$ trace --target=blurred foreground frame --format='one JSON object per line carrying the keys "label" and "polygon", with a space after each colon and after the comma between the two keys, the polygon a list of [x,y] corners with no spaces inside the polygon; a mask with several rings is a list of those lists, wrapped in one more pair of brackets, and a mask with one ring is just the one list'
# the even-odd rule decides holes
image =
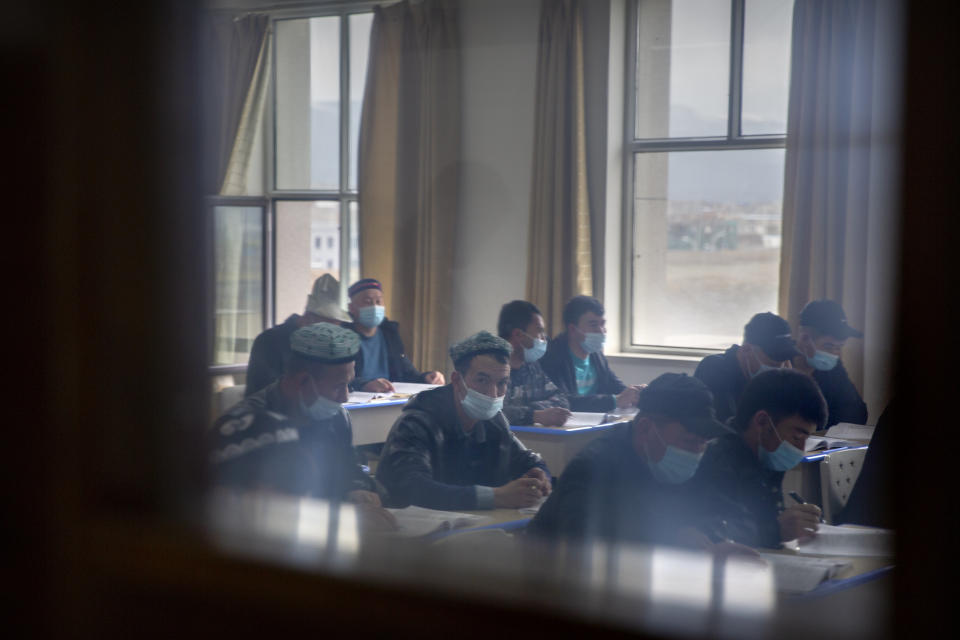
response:
{"label": "blurred foreground frame", "polygon": [[[554,610],[432,592],[409,583],[373,584],[360,576],[306,571],[216,550],[201,527],[203,472],[201,438],[207,425],[206,370],[206,232],[202,210],[203,137],[200,128],[198,3],[176,0],[118,5],[100,0],[83,3],[54,1],[11,5],[0,29],[3,80],[10,100],[5,124],[10,184],[8,251],[3,253],[14,309],[26,311],[17,332],[7,331],[8,361],[15,376],[8,433],[13,534],[12,564],[18,614],[13,623],[38,636],[169,636],[186,631],[215,634],[334,632],[368,635],[488,637],[497,635],[614,636],[640,632],[559,615]],[[903,193],[900,335],[915,338],[897,345],[896,391],[919,425],[943,423],[939,399],[953,397],[948,364],[960,319],[957,296],[944,286],[960,231],[954,174],[960,138],[956,3],[908,3],[906,10],[907,50]],[[941,583],[952,577],[941,561],[952,540],[939,487],[954,486],[950,464],[930,464],[928,453],[905,451],[898,463],[911,482],[898,482],[893,495],[899,534],[892,635],[935,636],[950,610]],[[944,336],[943,349],[916,347],[920,337]],[[956,444],[956,431],[942,432],[944,452]],[[809,620],[825,637],[829,626]]]}

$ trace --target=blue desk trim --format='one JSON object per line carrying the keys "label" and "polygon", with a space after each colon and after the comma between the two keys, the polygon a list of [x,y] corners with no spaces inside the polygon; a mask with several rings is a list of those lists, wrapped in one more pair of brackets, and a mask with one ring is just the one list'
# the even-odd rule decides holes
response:
{"label": "blue desk trim", "polygon": [[533,516],[513,521],[474,527],[452,529],[439,532],[427,536],[427,540],[433,541],[453,535],[466,532],[493,529],[502,529],[506,531],[517,530],[524,528],[532,520]]}
{"label": "blue desk trim", "polygon": [[791,595],[791,599],[802,599],[824,597],[863,584],[876,580],[892,572],[895,567],[894,564],[845,579],[826,581],[811,591],[804,594]]}
{"label": "blue desk trim", "polygon": [[619,422],[603,423],[598,425],[579,427],[566,428],[527,426],[517,426],[511,425],[511,431],[523,433],[533,433],[557,435],[565,435],[576,434],[591,431],[599,431],[606,430],[625,423],[625,421],[617,421]]}
{"label": "blue desk trim", "polygon": [[869,445],[856,445],[858,446],[836,448],[832,449],[813,451],[804,456],[803,461],[806,462],[812,462],[821,460],[825,457],[834,453],[842,451],[851,450],[867,449]]}
{"label": "blue desk trim", "polygon": [[396,400],[392,400],[357,403],[344,403],[343,407],[348,410],[362,409],[369,408],[389,406],[404,405],[408,402],[408,399],[400,399]]}

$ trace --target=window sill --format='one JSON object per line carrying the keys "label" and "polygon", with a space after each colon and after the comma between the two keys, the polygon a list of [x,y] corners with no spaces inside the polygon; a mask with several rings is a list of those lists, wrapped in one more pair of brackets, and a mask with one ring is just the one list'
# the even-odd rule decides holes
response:
{"label": "window sill", "polygon": [[688,364],[689,363],[697,363],[712,352],[704,352],[703,354],[691,355],[662,354],[633,352],[618,352],[605,354],[608,361],[613,362],[629,362],[636,363],[644,361],[649,361],[658,365],[665,365],[672,362]]}

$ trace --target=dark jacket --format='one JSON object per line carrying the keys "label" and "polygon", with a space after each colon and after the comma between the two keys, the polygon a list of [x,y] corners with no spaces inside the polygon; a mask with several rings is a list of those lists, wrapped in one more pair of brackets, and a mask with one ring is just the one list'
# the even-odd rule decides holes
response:
{"label": "dark jacket", "polygon": [[691,484],[701,500],[705,510],[704,517],[716,524],[724,522],[720,527],[728,538],[748,546],[777,548],[780,544],[780,532],[777,517],[784,508],[782,489],[784,473],[771,470],[762,466],[757,455],[748,447],[739,434],[728,434],[717,439],[708,446]]}
{"label": "dark jacket", "polygon": [[[397,322],[384,319],[378,327],[378,331],[382,333],[387,351],[387,358],[389,374],[389,380],[393,382],[413,382],[422,383],[426,374],[419,371],[406,356],[404,346],[400,337]],[[350,384],[350,390],[358,390],[371,380],[358,377],[363,368],[363,358],[361,350],[356,361],[356,370],[357,376]],[[356,330],[356,325],[352,323],[343,323],[344,327]]]}
{"label": "dark jacket", "polygon": [[896,406],[896,400],[892,400],[883,412],[877,422],[875,430],[862,464],[861,471],[849,496],[848,501],[838,517],[838,522],[889,528],[894,526],[892,510],[889,503],[893,494],[891,478],[896,474],[891,473],[892,441],[892,433],[899,421]]}
{"label": "dark jacket", "polygon": [[712,392],[717,419],[724,422],[736,413],[737,405],[748,380],[741,369],[736,355],[739,349],[739,345],[733,345],[722,354],[716,354],[705,357],[698,365],[693,375],[703,382]]}
{"label": "dark jacket", "polygon": [[616,409],[616,396],[627,387],[610,368],[607,360],[602,353],[589,354],[589,359],[596,373],[596,393],[582,396],[578,394],[575,372],[566,332],[562,332],[550,341],[545,355],[539,360],[540,366],[562,393],[566,394],[572,411],[587,412],[608,412]]}
{"label": "dark jacket", "polygon": [[556,407],[569,408],[569,403],[566,395],[559,391],[554,384],[543,371],[538,362],[526,363],[520,368],[510,368],[510,384],[504,401],[503,412],[510,425],[533,425],[535,411]]}
{"label": "dark jacket", "polygon": [[375,483],[360,467],[352,442],[352,430],[348,413],[342,409],[330,419],[318,421],[305,418],[291,419],[277,384],[274,383],[238,403],[217,420],[208,435],[210,458],[216,483],[247,489],[267,487],[290,493],[328,499],[343,499],[350,490],[376,491]]}
{"label": "dark jacket", "polygon": [[405,506],[412,504],[442,510],[473,509],[479,508],[477,487],[499,487],[524,474],[534,466],[546,468],[539,455],[526,449],[512,433],[502,413],[489,420],[478,422],[470,434],[464,432],[455,408],[452,385],[420,392],[406,405],[388,435],[377,470],[377,479],[387,488],[390,506]]}
{"label": "dark jacket", "polygon": [[562,539],[589,541],[595,539],[656,544],[677,544],[677,534],[680,528],[697,526],[700,520],[694,497],[686,484],[678,485],[664,484],[654,479],[644,458],[637,454],[633,445],[632,424],[625,424],[589,444],[566,467],[555,488],[528,527],[528,534],[547,541]]}
{"label": "dark jacket", "polygon": [[258,335],[253,344],[248,362],[244,395],[248,397],[262,389],[282,376],[290,348],[289,343],[291,334],[299,327],[300,315],[294,314],[285,319],[284,323],[268,329]]}
{"label": "dark jacket", "polygon": [[828,427],[841,422],[846,422],[856,424],[865,424],[867,419],[867,407],[851,380],[841,360],[833,369],[826,371],[815,370],[812,377],[818,384],[827,402],[829,413],[827,424]]}

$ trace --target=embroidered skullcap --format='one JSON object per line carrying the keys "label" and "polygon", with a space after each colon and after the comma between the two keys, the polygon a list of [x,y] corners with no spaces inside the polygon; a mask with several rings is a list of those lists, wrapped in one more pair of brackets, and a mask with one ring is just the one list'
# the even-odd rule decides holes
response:
{"label": "embroidered skullcap", "polygon": [[345,322],[350,321],[350,316],[340,307],[339,296],[340,284],[331,274],[324,274],[315,280],[312,291],[307,297],[306,310],[322,317]]}
{"label": "embroidered skullcap", "polygon": [[290,339],[290,346],[293,353],[306,359],[331,364],[338,364],[356,360],[360,346],[360,338],[356,332],[330,323],[321,322],[302,327],[293,332]]}
{"label": "embroidered skullcap", "polygon": [[449,351],[452,361],[456,363],[467,357],[482,353],[499,352],[509,358],[512,352],[512,347],[509,342],[484,330],[483,330],[457,343],[450,347]]}
{"label": "embroidered skullcap", "polygon": [[371,278],[365,278],[360,280],[359,280],[350,286],[348,290],[348,297],[352,298],[356,294],[364,290],[373,289],[382,290],[382,285],[378,280]]}

